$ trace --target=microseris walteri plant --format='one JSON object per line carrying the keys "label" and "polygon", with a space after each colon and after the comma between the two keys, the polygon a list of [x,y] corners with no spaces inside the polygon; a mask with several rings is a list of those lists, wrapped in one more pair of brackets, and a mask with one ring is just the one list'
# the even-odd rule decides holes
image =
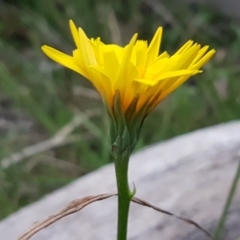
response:
{"label": "microseris walteri plant", "polygon": [[110,139],[112,148],[111,155],[115,165],[118,193],[118,229],[117,240],[125,240],[127,237],[127,226],[130,201],[135,192],[129,189],[128,180],[128,164],[130,155],[136,145],[143,122],[150,112],[166,97],[180,86],[192,76],[202,72],[201,67],[208,62],[215,52],[215,50],[209,50],[209,46],[203,46],[190,40],[188,41],[178,50],[174,54],[170,55],[165,51],[160,51],[160,47],[163,29],[159,26],[150,43],[143,40],[137,40],[137,34],[134,34],[129,43],[124,47],[113,44],[104,44],[99,37],[95,39],[87,37],[82,28],[77,28],[71,20],[70,22],[70,28],[76,47],[71,56],[48,46],[43,46],[42,49],[47,56],[62,65],[78,73],[83,76],[91,82],[101,96],[106,107],[110,120]]}

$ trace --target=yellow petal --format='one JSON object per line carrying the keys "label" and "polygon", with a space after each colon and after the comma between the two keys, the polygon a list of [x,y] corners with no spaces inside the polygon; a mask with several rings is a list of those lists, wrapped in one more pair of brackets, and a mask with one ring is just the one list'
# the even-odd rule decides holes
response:
{"label": "yellow petal", "polygon": [[202,71],[196,70],[179,70],[177,71],[167,72],[161,75],[154,77],[156,78],[155,80],[149,79],[135,79],[135,81],[137,81],[147,85],[152,86],[156,85],[159,81],[162,81],[168,78],[178,77],[185,76],[191,76],[200,72]]}
{"label": "yellow petal", "polygon": [[194,69],[198,69],[202,67],[206,62],[210,60],[215,53],[216,52],[214,49],[210,51],[205,55],[195,64],[193,66]]}
{"label": "yellow petal", "polygon": [[45,45],[43,46],[42,47],[42,51],[50,58],[60,64],[81,74],[83,74],[83,72],[80,67],[76,64],[73,57],[63,53],[55,49]]}
{"label": "yellow petal", "polygon": [[191,64],[192,65],[198,62],[207,51],[209,47],[210,46],[203,46],[205,47],[201,48],[197,55],[194,59]]}
{"label": "yellow petal", "polygon": [[79,34],[80,42],[79,49],[81,53],[83,60],[84,64],[87,65],[95,65],[97,64],[96,59],[94,55],[94,52],[89,41],[89,40],[86,35],[84,31],[80,28],[79,29]]}
{"label": "yellow petal", "polygon": [[137,38],[137,34],[134,34],[131,40],[130,41],[129,46],[128,44],[124,50],[123,49],[122,56],[122,61],[119,69],[118,78],[116,82],[116,89],[120,90],[123,96],[125,93],[125,89],[127,88],[126,84],[130,83],[128,81],[127,83],[126,75],[128,75],[127,71],[128,71],[130,63],[130,60],[133,48]]}
{"label": "yellow petal", "polygon": [[192,62],[198,53],[199,49],[200,51],[200,46],[199,44],[195,44],[190,47],[191,48],[185,49],[185,51],[181,54],[178,65],[177,66],[178,69],[182,69],[190,67],[189,66]]}
{"label": "yellow petal", "polygon": [[112,101],[115,90],[111,81],[102,69],[98,66],[88,66],[88,78],[100,94],[102,96],[103,96],[106,101],[109,105],[110,106],[112,105]]}
{"label": "yellow petal", "polygon": [[104,67],[103,69],[105,73],[114,84],[116,82],[120,65],[116,56],[114,52],[112,51],[111,51],[109,52],[104,53],[103,57],[104,59]]}
{"label": "yellow petal", "polygon": [[147,54],[147,58],[146,65],[147,66],[156,59],[159,53],[160,43],[161,45],[162,31],[162,27],[159,27],[156,32],[148,48]]}
{"label": "yellow petal", "polygon": [[134,47],[136,56],[136,66],[144,68],[145,66],[147,54],[147,41],[137,41]]}
{"label": "yellow petal", "polygon": [[80,48],[80,43],[79,34],[77,29],[75,25],[71,19],[69,22],[70,28],[72,35],[72,36],[77,47],[78,48]]}
{"label": "yellow petal", "polygon": [[175,54],[176,56],[178,54],[179,55],[183,53],[187,50],[192,46],[193,42],[194,41],[190,40],[186,42]]}

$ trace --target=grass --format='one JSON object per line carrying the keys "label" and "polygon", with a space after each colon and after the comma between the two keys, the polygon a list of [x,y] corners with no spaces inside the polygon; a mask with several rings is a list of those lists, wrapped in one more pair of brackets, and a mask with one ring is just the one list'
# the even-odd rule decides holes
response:
{"label": "grass", "polygon": [[205,7],[193,5],[169,5],[168,1],[162,1],[162,6],[152,5],[146,2],[117,0],[113,6],[110,1],[58,0],[49,1],[45,0],[41,1],[2,1],[0,11],[0,118],[2,122],[0,128],[0,159],[7,158],[12,154],[37,143],[49,139],[56,134],[65,126],[69,124],[76,115],[84,117],[90,109],[96,109],[96,114],[73,129],[70,135],[74,137],[74,142],[25,158],[20,162],[0,171],[0,205],[5,207],[0,211],[0,219],[5,217],[19,208],[36,200],[45,194],[109,162],[109,147],[107,137],[107,122],[101,102],[89,83],[78,75],[51,62],[42,53],[40,49],[41,45],[46,44],[60,49],[67,52],[72,52],[73,44],[68,27],[68,20],[73,19],[78,26],[82,26],[90,37],[100,36],[104,41],[125,44],[134,32],[139,32],[140,38],[150,39],[158,25],[164,26],[163,48],[171,53],[187,40],[191,38],[203,44],[207,44],[219,51],[216,57],[207,65],[203,74],[192,79],[163,102],[148,118],[143,128],[141,137],[137,149],[156,142],[203,127],[240,118],[240,80],[239,58],[240,48],[240,27],[233,21]]}

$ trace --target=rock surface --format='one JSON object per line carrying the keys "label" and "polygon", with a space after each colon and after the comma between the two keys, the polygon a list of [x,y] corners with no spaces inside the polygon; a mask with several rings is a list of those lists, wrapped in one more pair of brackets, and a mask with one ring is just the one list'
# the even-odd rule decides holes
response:
{"label": "rock surface", "polygon": [[[133,155],[130,165],[130,180],[135,183],[137,190],[136,196],[146,200],[159,207],[190,218],[194,220],[210,231],[213,231],[224,204],[225,199],[235,173],[240,156],[240,122],[236,121],[203,129],[177,137],[144,149]],[[73,200],[87,195],[116,192],[115,185],[114,169],[112,163],[97,170],[48,195],[36,202],[22,209],[0,222],[0,240],[15,240],[36,221],[41,220],[60,209]],[[38,233],[30,239],[35,240],[114,240],[116,233],[116,214],[117,210],[116,197],[98,202],[92,204],[76,214],[70,215]],[[186,240],[200,240],[209,239],[195,227],[174,218],[133,203],[131,207],[128,240],[135,240]],[[239,186],[231,210],[223,239],[230,240],[236,240],[240,235],[240,186]]]}

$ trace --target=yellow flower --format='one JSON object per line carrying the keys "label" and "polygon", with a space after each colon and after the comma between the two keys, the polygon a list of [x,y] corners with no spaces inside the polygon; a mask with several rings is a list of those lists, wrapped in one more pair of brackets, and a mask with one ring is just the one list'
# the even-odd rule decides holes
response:
{"label": "yellow flower", "polygon": [[201,72],[200,68],[214,55],[215,50],[208,51],[208,46],[201,47],[200,45],[190,40],[185,44],[174,54],[170,56],[167,52],[159,53],[162,35],[162,27],[158,28],[149,46],[147,41],[137,40],[137,34],[134,34],[128,45],[123,47],[113,44],[104,44],[99,38],[95,39],[89,39],[81,28],[77,29],[70,19],[70,28],[76,47],[72,56],[63,53],[48,46],[43,46],[42,49],[47,56],[66,67],[71,69],[77,72],[89,80],[94,86],[100,94],[110,109],[113,105],[116,90],[119,94],[121,109],[124,113],[128,108],[132,101],[137,98],[135,105],[136,112],[140,111],[144,106],[149,105],[146,111],[146,115],[162,100],[181,85],[191,76]]}
{"label": "yellow flower", "polygon": [[110,137],[112,145],[112,156],[117,159],[120,156],[124,158],[130,154],[137,143],[142,125],[147,115],[155,108],[157,104],[182,84],[190,77],[201,72],[200,68],[214,55],[215,50],[208,51],[209,46],[202,47],[198,44],[190,40],[183,45],[176,53],[170,56],[166,51],[160,54],[159,53],[162,35],[162,27],[158,28],[149,46],[147,41],[137,40],[137,34],[134,34],[128,45],[123,47],[113,44],[104,44],[99,38],[95,39],[89,39],[81,28],[77,29],[72,21],[70,21],[70,28],[76,47],[71,56],[63,53],[48,46],[43,46],[42,49],[47,56],[66,67],[72,69],[86,78],[92,83],[102,97],[109,114],[110,120]]}

